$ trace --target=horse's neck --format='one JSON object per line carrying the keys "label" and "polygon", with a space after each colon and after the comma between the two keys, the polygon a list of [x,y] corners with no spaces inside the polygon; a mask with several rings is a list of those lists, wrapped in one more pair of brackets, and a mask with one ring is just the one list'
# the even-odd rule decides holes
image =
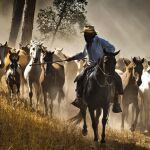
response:
{"label": "horse's neck", "polygon": [[53,69],[53,68],[52,64],[48,63],[47,63],[43,65],[42,66],[42,71],[46,76],[46,74],[50,74]]}
{"label": "horse's neck", "polygon": [[133,79],[133,75],[131,71],[130,73],[127,69],[127,71],[125,71],[121,77],[122,78],[123,88],[124,89],[129,85],[130,85]]}
{"label": "horse's neck", "polygon": [[105,78],[104,74],[102,70],[102,67],[97,65],[95,71],[95,76],[100,83],[104,82],[103,83],[105,82]]}
{"label": "horse's neck", "polygon": [[[28,70],[29,71],[34,70],[38,70],[36,69],[41,67],[38,65],[32,65],[34,64],[34,60],[35,59],[31,58],[27,66]],[[36,62],[39,63],[40,63],[40,61]]]}

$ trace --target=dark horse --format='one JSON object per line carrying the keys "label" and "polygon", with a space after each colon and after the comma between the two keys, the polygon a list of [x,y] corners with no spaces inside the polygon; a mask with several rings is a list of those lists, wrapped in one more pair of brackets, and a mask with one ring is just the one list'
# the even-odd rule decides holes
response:
{"label": "dark horse", "polygon": [[[101,143],[105,143],[105,128],[107,121],[109,112],[109,108],[111,100],[115,97],[116,90],[115,89],[114,81],[115,69],[116,61],[115,56],[121,51],[119,51],[115,53],[109,53],[104,50],[104,56],[100,59],[95,67],[94,69],[93,67],[93,71],[85,80],[85,85],[84,89],[83,100],[86,101],[87,105],[90,115],[94,132],[94,141],[98,141],[98,130],[99,118],[101,114],[101,110],[103,110],[102,127],[102,135]],[[84,121],[82,133],[85,135],[87,134],[86,113],[86,109],[84,110],[80,110],[80,113],[76,116],[71,119],[73,121],[77,121],[78,124],[79,122],[79,120],[83,119]],[[95,116],[95,112],[96,110],[96,114]]]}
{"label": "dark horse", "polygon": [[9,93],[11,96],[12,98],[12,94],[17,94],[19,97],[20,91],[20,86],[21,82],[22,72],[20,65],[18,64],[19,58],[19,52],[21,51],[15,52],[13,52],[9,51],[10,56],[9,54],[10,63],[6,68],[6,81]]}
{"label": "dark horse", "polygon": [[53,56],[54,52],[46,51],[42,51],[41,60],[42,63],[46,63],[42,65],[42,71],[40,77],[40,83],[42,92],[44,99],[45,110],[45,114],[48,115],[48,97],[50,100],[50,114],[52,118],[53,110],[53,103],[58,93],[58,99],[59,109],[60,107],[61,100],[64,98],[64,93],[63,88],[65,80],[64,67],[62,65],[54,63],[52,63],[53,59]]}

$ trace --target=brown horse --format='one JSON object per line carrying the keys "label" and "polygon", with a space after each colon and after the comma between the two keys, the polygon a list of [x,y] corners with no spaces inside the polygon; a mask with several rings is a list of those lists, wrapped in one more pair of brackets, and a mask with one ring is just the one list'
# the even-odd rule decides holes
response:
{"label": "brown horse", "polygon": [[136,116],[134,122],[133,122],[131,127],[131,131],[135,131],[140,110],[138,103],[139,103],[138,96],[139,90],[139,86],[140,86],[142,82],[141,79],[143,68],[144,57],[143,59],[138,59],[134,57],[130,63],[125,60],[124,61],[126,66],[126,70],[123,74],[122,76],[122,80],[124,88],[124,93],[122,102],[123,106],[122,118],[122,122],[121,127],[124,128],[124,121],[126,114],[127,116],[129,105],[132,103],[136,110]]}
{"label": "brown horse", "polygon": [[56,63],[52,64],[53,58],[53,56],[54,52],[47,51],[43,51],[41,57],[41,62],[46,64],[42,65],[42,71],[40,77],[40,82],[42,93],[44,98],[45,110],[45,114],[48,115],[48,97],[50,100],[50,112],[51,118],[53,115],[53,103],[58,93],[58,99],[59,107],[60,109],[60,105],[61,101],[64,97],[64,93],[63,88],[65,80],[65,78],[64,67],[61,65]]}

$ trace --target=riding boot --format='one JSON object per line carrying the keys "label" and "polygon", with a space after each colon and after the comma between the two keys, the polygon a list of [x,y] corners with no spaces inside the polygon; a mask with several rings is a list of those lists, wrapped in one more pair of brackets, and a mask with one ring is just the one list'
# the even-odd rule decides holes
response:
{"label": "riding boot", "polygon": [[119,101],[119,95],[123,95],[123,87],[121,78],[116,72],[114,76],[115,82],[116,92],[115,93],[114,102],[112,110],[114,113],[118,113],[122,112],[121,107]]}
{"label": "riding boot", "polygon": [[71,104],[80,109],[85,109],[86,105],[85,101],[84,103],[83,100],[82,96],[83,94],[83,86],[81,81],[77,81],[76,95],[76,98],[75,99]]}

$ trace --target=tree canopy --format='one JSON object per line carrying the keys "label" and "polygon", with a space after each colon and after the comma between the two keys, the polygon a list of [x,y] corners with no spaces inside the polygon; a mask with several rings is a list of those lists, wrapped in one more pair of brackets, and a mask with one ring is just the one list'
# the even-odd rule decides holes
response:
{"label": "tree canopy", "polygon": [[86,23],[87,22],[86,17],[86,12],[87,0],[54,0],[53,3],[53,5],[39,11],[38,16],[37,22],[39,31],[46,37],[53,36],[53,40],[52,40],[53,42],[57,33],[57,36],[66,37],[69,35],[75,35],[77,30],[78,29],[82,29],[83,27]]}

